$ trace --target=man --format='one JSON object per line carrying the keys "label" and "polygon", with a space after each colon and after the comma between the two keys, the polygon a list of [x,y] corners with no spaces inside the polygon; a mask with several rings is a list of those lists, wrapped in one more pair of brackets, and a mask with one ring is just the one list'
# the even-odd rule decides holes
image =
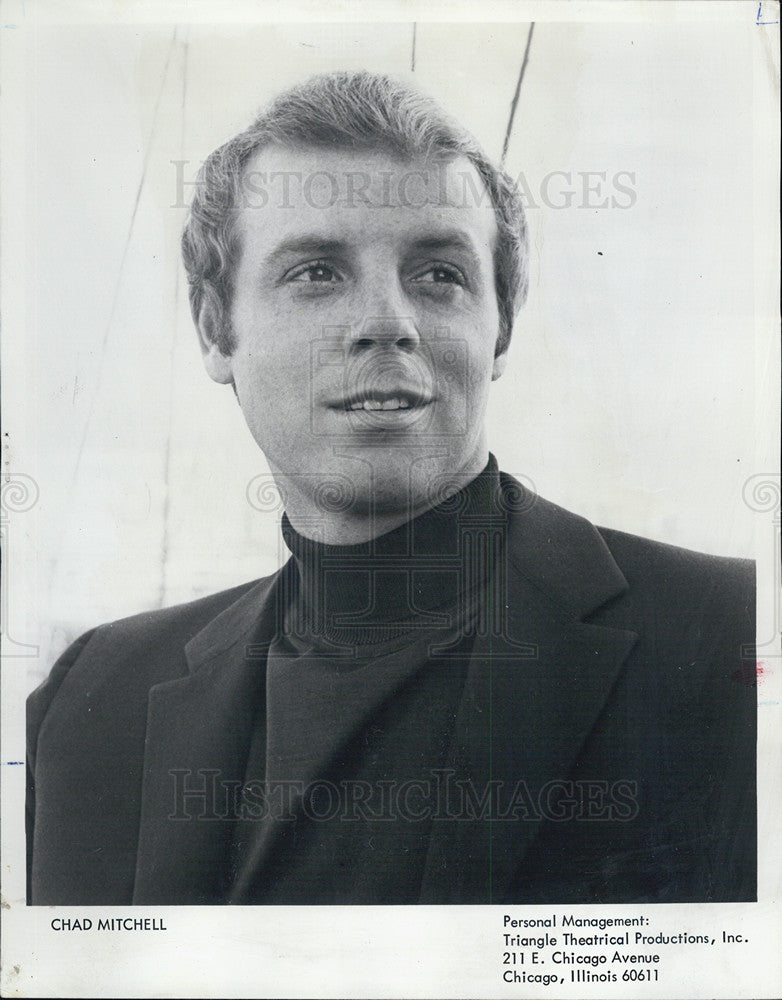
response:
{"label": "man", "polygon": [[520,200],[508,179],[433,102],[384,77],[360,73],[318,77],[278,98],[249,129],[213,153],[203,167],[183,241],[192,308],[208,375],[231,387],[284,500],[283,534],[292,558],[275,576],[176,608],[139,616],[96,629],[71,646],[30,700],[30,899],[45,904],[635,902],[733,901],[755,899],[755,705],[751,662],[754,627],[752,567],[596,527],[530,493],[496,469],[484,432],[489,384],[502,374],[512,325],[526,293],[527,237]]}

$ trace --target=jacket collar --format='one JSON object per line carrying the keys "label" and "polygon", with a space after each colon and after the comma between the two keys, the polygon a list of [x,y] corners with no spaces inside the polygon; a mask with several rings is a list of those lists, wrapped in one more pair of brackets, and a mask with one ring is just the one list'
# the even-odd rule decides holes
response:
{"label": "jacket collar", "polygon": [[[473,783],[479,798],[489,782],[501,782],[507,791],[522,777],[531,791],[565,777],[594,722],[625,659],[638,637],[633,633],[584,623],[584,618],[629,588],[598,530],[589,522],[531,494],[510,477],[502,476],[503,495],[509,511],[505,559],[492,596],[500,625],[476,640],[450,750],[454,771]],[[256,712],[263,710],[265,656],[279,624],[294,577],[290,561],[279,573],[260,582],[208,624],[184,648],[191,674],[155,687],[150,693],[135,896],[136,903],[220,902],[222,893],[212,874],[221,869],[232,828],[226,792],[242,784]],[[499,901],[540,825],[534,821],[435,820],[420,902]],[[185,800],[190,819],[184,818],[173,796],[177,789],[195,793]]]}
{"label": "jacket collar", "polygon": [[242,786],[256,713],[264,709],[266,652],[275,632],[289,574],[286,569],[258,583],[214,619],[184,646],[189,674],[153,687],[149,696],[143,776],[142,801],[133,903],[158,904],[221,903],[223,890],[215,876],[222,871],[233,830],[235,791]]}
{"label": "jacket collar", "polygon": [[[628,584],[598,530],[587,521],[523,490],[514,480],[504,476],[507,497],[514,507],[509,521],[508,558],[495,582],[494,606],[503,608],[497,627],[476,639],[451,747],[449,766],[454,778],[472,786],[473,815],[465,812],[463,792],[454,797],[452,805],[460,819],[435,819],[420,897],[422,903],[502,902],[506,899],[513,877],[542,826],[539,810],[525,808],[530,796],[533,803],[567,777],[637,637],[633,632],[588,624],[583,619],[628,590]],[[523,796],[515,818],[507,806],[523,781]],[[488,793],[487,814],[481,815],[480,799]]]}

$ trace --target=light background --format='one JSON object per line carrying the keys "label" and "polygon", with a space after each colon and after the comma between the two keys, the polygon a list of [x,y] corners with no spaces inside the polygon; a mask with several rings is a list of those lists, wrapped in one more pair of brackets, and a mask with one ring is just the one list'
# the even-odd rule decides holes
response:
{"label": "light background", "polygon": [[[323,69],[368,67],[413,80],[434,95],[475,132],[491,156],[499,157],[529,25],[417,23],[413,64],[413,23],[386,24],[188,25],[42,24],[28,36],[28,84],[24,131],[28,224],[24,342],[27,374],[23,460],[15,464],[38,482],[35,633],[41,653],[32,683],[74,635],[101,621],[194,598],[270,572],[282,559],[276,521],[249,506],[246,484],[266,468],[228,388],[213,385],[202,370],[177,249],[184,213],[175,160],[189,182],[209,150],[245,126],[259,106],[284,86]],[[713,553],[752,555],[754,522],[740,491],[755,462],[751,107],[733,98],[752,89],[749,30],[730,24],[537,24],[505,165],[529,191],[533,256],[530,300],[516,329],[507,374],[493,389],[488,439],[504,470],[530,478],[543,496],[603,524]],[[584,199],[582,174],[605,172],[601,190]],[[541,187],[554,170],[570,175],[550,181],[548,208]]]}

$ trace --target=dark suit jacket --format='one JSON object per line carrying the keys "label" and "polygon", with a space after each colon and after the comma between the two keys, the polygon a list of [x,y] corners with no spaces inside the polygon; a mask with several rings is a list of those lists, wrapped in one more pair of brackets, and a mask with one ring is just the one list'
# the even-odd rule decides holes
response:
{"label": "dark suit jacket", "polygon": [[[471,819],[433,819],[420,896],[427,903],[549,903],[735,901],[756,899],[754,577],[748,562],[703,555],[595,526],[543,500],[527,498],[510,517],[502,627],[474,642],[449,758],[480,794],[494,782],[506,798],[516,789],[516,811],[501,819],[477,806]],[[29,700],[29,772],[30,898],[34,904],[160,904],[221,902],[218,886],[231,834],[230,822],[174,819],[172,770],[216,769],[225,780],[243,782],[254,713],[264,693],[265,651],[277,627],[280,574],[182,606],[151,612],[97,628],[73,643]],[[509,497],[519,485],[503,476]]]}

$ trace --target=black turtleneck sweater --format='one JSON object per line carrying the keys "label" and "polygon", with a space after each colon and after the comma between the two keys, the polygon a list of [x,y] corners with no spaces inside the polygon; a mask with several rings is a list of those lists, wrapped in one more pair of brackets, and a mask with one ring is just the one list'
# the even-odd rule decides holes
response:
{"label": "black turtleneck sweater", "polygon": [[487,583],[499,553],[492,551],[504,520],[496,462],[492,456],[485,471],[449,500],[381,537],[360,545],[331,546],[303,537],[283,518],[283,535],[295,561],[294,585],[287,604],[284,624],[271,644],[267,660],[266,698],[259,710],[248,760],[243,799],[244,815],[236,822],[225,886],[225,897],[230,903],[399,904],[416,902],[426,859],[438,769],[453,761],[452,733],[473,641],[491,611]]}

